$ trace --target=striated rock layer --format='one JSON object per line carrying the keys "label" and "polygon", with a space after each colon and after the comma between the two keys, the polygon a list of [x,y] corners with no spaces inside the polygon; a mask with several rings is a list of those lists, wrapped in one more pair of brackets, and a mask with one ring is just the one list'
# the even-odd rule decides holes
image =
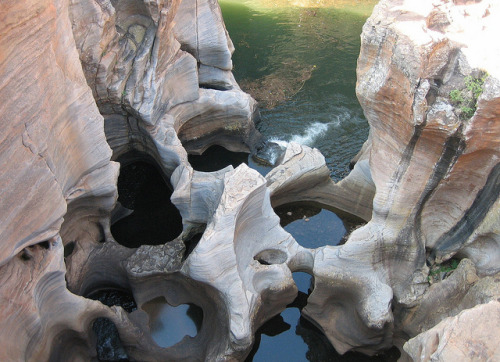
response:
{"label": "striated rock layer", "polygon": [[[373,210],[370,222],[354,232],[343,247],[326,247],[316,252],[314,267],[315,288],[303,313],[318,323],[340,353],[354,348],[370,354],[393,343],[393,337],[404,338],[411,337],[423,330],[421,322],[426,319],[435,323],[446,316],[458,313],[458,306],[449,305],[448,295],[465,308],[497,298],[499,292],[493,285],[487,298],[469,298],[469,303],[459,301],[475,281],[436,284],[429,288],[428,279],[429,267],[452,258],[470,258],[480,276],[498,274],[500,251],[499,215],[500,97],[499,66],[490,60],[499,50],[496,44],[481,41],[494,38],[498,31],[500,8],[496,2],[485,0],[464,5],[460,2],[436,1],[381,1],[363,28],[361,49],[357,70],[357,95],[370,125],[370,137],[357,163],[368,160],[370,178],[376,190],[373,200]],[[476,104],[469,105],[473,110],[467,116],[464,102],[457,102],[453,94],[472,98],[473,82],[481,85]],[[346,184],[356,173],[341,182]]]}
{"label": "striated rock layer", "polygon": [[[498,322],[489,315],[498,314],[500,241],[499,161],[500,144],[500,69],[491,54],[500,54],[496,44],[481,42],[499,33],[500,6],[493,1],[438,1],[382,0],[364,27],[358,69],[357,94],[370,125],[370,135],[347,179],[334,184],[320,152],[297,144],[290,144],[280,162],[265,178],[244,165],[211,172],[195,172],[187,160],[187,153],[198,154],[216,143],[236,152],[257,149],[261,139],[252,122],[256,107],[254,100],[240,90],[231,73],[232,47],[216,0],[131,1],[42,0],[3,4],[0,13],[0,113],[4,121],[0,139],[0,211],[0,325],[0,360],[74,360],[109,359],[98,354],[93,321],[104,317],[116,327],[123,353],[131,360],[244,360],[253,345],[255,331],[267,320],[283,310],[298,295],[291,272],[302,271],[313,275],[314,286],[302,314],[319,326],[340,354],[353,349],[373,355],[397,343],[414,359],[495,358],[498,353],[491,341],[498,333]],[[163,244],[128,248],[117,243],[110,232],[110,223],[131,212],[116,204],[119,163],[153,158],[173,190],[171,199],[182,215],[182,235]],[[362,218],[368,223],[352,232],[345,245],[306,249],[281,227],[272,207],[296,201],[309,201]],[[203,319],[196,337],[187,336],[170,348],[162,348],[154,341],[145,304],[160,298],[170,305],[195,304],[203,310]],[[88,299],[102,288],[129,291],[138,307],[134,311]],[[446,267],[450,258],[460,259],[457,269],[441,281],[428,272]],[[472,337],[464,328],[472,318],[480,318],[489,327]],[[463,346],[471,346],[473,355],[460,355]]]}
{"label": "striated rock layer", "polygon": [[[88,359],[97,355],[91,323],[100,316],[113,321],[129,354],[138,359],[161,359],[174,353],[164,352],[149,338],[144,337],[145,315],[132,321],[122,308],[109,308],[98,302],[81,297],[101,288],[134,289],[134,298],[143,303],[134,278],[148,270],[179,271],[185,246],[182,240],[190,231],[189,210],[185,211],[186,232],[176,241],[163,247],[130,250],[116,245],[109,230],[111,214],[116,202],[119,164],[111,161],[134,150],[154,157],[168,179],[179,165],[190,170],[186,151],[197,153],[216,143],[232,150],[249,151],[260,140],[252,121],[256,106],[254,100],[239,89],[231,73],[232,44],[225,30],[217,1],[170,1],[166,2],[136,1],[78,1],[40,0],[35,2],[2,4],[0,32],[0,113],[4,121],[0,141],[0,158],[3,168],[0,178],[0,238],[2,245],[0,259],[1,337],[1,360],[47,360]],[[195,349],[195,359],[234,353],[234,348],[213,352],[208,346]],[[200,176],[201,184],[221,185],[223,174]],[[206,224],[216,204],[204,211]],[[221,335],[227,335],[230,329],[222,327]],[[176,284],[181,290],[186,277]],[[253,338],[248,336],[247,350]]]}

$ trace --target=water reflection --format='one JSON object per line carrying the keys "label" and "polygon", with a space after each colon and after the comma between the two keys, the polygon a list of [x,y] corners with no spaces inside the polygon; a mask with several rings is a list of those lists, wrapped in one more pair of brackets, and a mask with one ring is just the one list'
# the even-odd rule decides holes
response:
{"label": "water reflection", "polygon": [[159,346],[165,348],[170,347],[178,343],[186,336],[195,337],[201,328],[203,317],[203,312],[201,308],[193,304],[182,304],[176,307],[170,306],[162,296],[146,303],[141,308],[149,315],[150,321],[150,326],[152,337]]}
{"label": "water reflection", "polygon": [[280,206],[275,209],[276,214],[280,217],[280,222],[282,227],[291,234],[300,245],[307,248],[316,248],[327,245],[338,245],[344,238],[350,226],[350,222],[343,220],[333,212],[310,203],[297,203]]}
{"label": "water reflection", "polygon": [[255,343],[245,362],[258,361],[291,361],[301,362],[305,361],[322,362],[370,362],[377,361],[394,362],[398,360],[400,354],[396,347],[381,355],[371,357],[355,352],[349,352],[343,355],[339,355],[323,333],[312,323],[305,318],[301,316],[301,311],[307,303],[307,298],[312,291],[313,285],[311,284],[312,278],[309,274],[301,272],[294,272],[293,277],[299,291],[297,298],[280,314],[272,318],[256,331]]}

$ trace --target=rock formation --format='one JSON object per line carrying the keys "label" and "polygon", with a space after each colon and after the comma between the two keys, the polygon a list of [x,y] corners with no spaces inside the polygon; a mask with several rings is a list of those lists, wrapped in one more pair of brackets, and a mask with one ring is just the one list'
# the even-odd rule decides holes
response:
{"label": "rock formation", "polygon": [[[499,54],[497,44],[479,42],[499,33],[500,6],[493,1],[436,1],[382,0],[364,27],[358,69],[357,94],[370,125],[370,135],[348,177],[336,184],[331,179],[323,157],[317,150],[291,143],[277,166],[265,178],[244,165],[211,172],[194,171],[186,154],[199,154],[215,143],[233,151],[252,151],[260,146],[260,136],[252,124],[257,104],[239,88],[231,74],[233,49],[216,0],[172,0],[167,2],[144,0],[42,0],[3,4],[0,13],[0,111],[4,125],[0,138],[1,183],[0,211],[0,325],[0,360],[88,360],[97,358],[95,320],[104,317],[116,327],[123,352],[132,360],[244,360],[253,345],[255,331],[267,320],[283,310],[298,295],[291,272],[302,271],[313,275],[314,286],[302,313],[322,330],[340,354],[353,349],[373,355],[397,343],[414,359],[461,357],[485,359],[499,355],[489,338],[498,334],[498,316],[500,240],[499,161],[500,143],[500,70],[491,54]],[[119,165],[141,158],[153,158],[174,190],[171,199],[182,215],[182,235],[163,244],[128,248],[115,242],[109,225],[126,211],[116,203]],[[345,245],[306,249],[281,228],[273,207],[296,201],[310,201],[363,218],[368,223],[352,232]],[[194,303],[204,311],[199,333],[168,348],[159,347],[152,336],[149,318],[142,306],[159,297],[171,305]],[[130,311],[88,298],[105,288],[124,290],[132,294],[138,309]],[[433,280],[432,273],[453,259],[461,260],[456,269],[443,280]],[[472,337],[467,330],[470,318],[480,318],[488,327]],[[457,354],[464,348],[472,348],[468,356]]]}
{"label": "rock formation", "polygon": [[[392,336],[406,338],[422,331],[416,325],[422,320],[412,315],[417,311],[431,315],[429,299],[434,294],[433,307],[441,317],[459,312],[442,296],[454,295],[456,303],[475,281],[465,283],[441,283],[428,287],[429,267],[453,258],[471,258],[480,275],[492,275],[499,272],[498,265],[500,235],[498,231],[499,199],[498,160],[500,123],[498,66],[491,63],[489,54],[498,52],[497,46],[486,45],[477,39],[491,39],[498,29],[499,4],[487,1],[473,2],[466,5],[446,1],[440,2],[382,1],[375,7],[374,12],[363,28],[362,42],[357,71],[357,94],[370,125],[370,138],[358,162],[368,160],[371,179],[375,187],[372,217],[368,224],[352,233],[346,244],[340,248],[327,247],[316,252],[314,267],[315,287],[304,313],[319,324],[337,349],[342,352],[353,348],[370,353],[393,343]],[[453,92],[469,98],[476,83],[481,89],[473,101],[474,112],[467,117],[464,104],[453,99]],[[483,303],[496,298],[498,291],[494,289],[485,299],[477,298],[475,303]],[[348,183],[353,174],[341,182]]]}
{"label": "rock formation", "polygon": [[456,316],[445,319],[434,327],[412,339],[405,345],[405,349],[414,360],[429,360],[438,361],[461,360],[479,360],[484,361],[491,360],[495,360],[500,357],[500,353],[496,339],[492,337],[492,331],[497,331],[499,322],[500,310],[499,311],[500,304],[496,300],[485,304],[481,304],[473,308],[465,310]]}

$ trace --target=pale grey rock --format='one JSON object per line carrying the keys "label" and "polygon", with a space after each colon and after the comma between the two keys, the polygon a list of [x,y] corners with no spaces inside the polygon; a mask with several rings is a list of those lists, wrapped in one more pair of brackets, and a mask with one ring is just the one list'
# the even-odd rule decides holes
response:
{"label": "pale grey rock", "polygon": [[334,183],[330,178],[330,171],[326,165],[324,157],[318,150],[292,142],[288,146],[281,162],[266,175],[267,182],[271,192],[271,199],[274,207],[298,201],[308,201],[327,206],[367,220],[371,219],[372,201],[375,191],[367,161],[363,160],[358,162],[348,177],[338,183]]}
{"label": "pale grey rock", "polygon": [[[225,29],[218,3],[214,0],[195,1],[180,0],[164,3],[153,1],[134,1],[126,0],[112,3],[108,0],[96,2],[87,0],[71,3],[70,10],[74,36],[88,83],[93,90],[96,101],[105,118],[107,139],[113,150],[113,160],[131,149],[151,154],[169,176],[180,163],[171,164],[172,155],[165,155],[162,146],[165,140],[161,136],[173,127],[188,152],[202,152],[214,143],[232,150],[249,151],[259,137],[252,122],[256,108],[256,102],[240,90],[231,73],[231,54],[234,49]],[[89,16],[96,21],[87,22]]]}
{"label": "pale grey rock", "polygon": [[[229,342],[224,357],[234,356],[242,359],[253,343],[253,335],[258,327],[266,320],[283,310],[298,295],[288,263],[297,265],[294,258],[302,249],[289,234],[279,226],[279,218],[275,215],[270,203],[269,192],[264,178],[243,164],[234,170],[226,173],[224,179],[224,191],[221,200],[198,245],[186,261],[181,270],[183,274],[217,291],[226,310],[227,329],[225,338],[220,339]],[[215,320],[207,325],[219,324]]]}
{"label": "pale grey rock", "polygon": [[219,204],[221,196],[224,190],[224,174],[233,169],[231,165],[217,172],[202,172],[194,171],[190,166],[180,165],[173,173],[171,179],[174,190],[171,199],[179,210],[183,219],[184,229],[187,231],[190,226],[205,225],[211,220]]}
{"label": "pale grey rock", "polygon": [[178,10],[174,20],[175,24],[174,29],[175,36],[181,45],[197,59],[200,63],[205,65],[219,68],[223,70],[232,70],[232,66],[231,55],[234,49],[225,29],[220,9],[216,1],[212,0],[204,1],[194,1],[181,0],[179,6]]}

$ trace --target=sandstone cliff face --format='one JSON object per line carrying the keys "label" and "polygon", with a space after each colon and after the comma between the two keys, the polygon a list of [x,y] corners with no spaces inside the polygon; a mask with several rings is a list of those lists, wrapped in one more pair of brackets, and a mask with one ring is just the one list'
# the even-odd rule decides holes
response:
{"label": "sandstone cliff face", "polygon": [[[92,270],[91,262],[104,244],[106,250],[115,245],[109,230],[110,215],[117,199],[116,182],[120,166],[111,160],[131,150],[144,152],[156,158],[168,178],[180,164],[188,167],[185,148],[198,153],[215,143],[231,149],[248,151],[259,138],[253,126],[254,101],[239,89],[231,73],[232,45],[223,25],[219,8],[215,1],[171,1],[167,2],[133,1],[42,1],[2,4],[0,32],[0,94],[3,125],[0,158],[3,168],[0,178],[1,190],[0,252],[2,347],[1,360],[40,360],[78,358],[88,359],[96,354],[91,329],[92,323],[98,316],[110,318],[119,326],[124,341],[138,340],[137,327],[128,328],[128,319],[120,309],[113,310],[100,303],[74,295],[65,287],[83,295],[101,282],[121,286],[120,265],[131,253],[122,247],[105,261],[117,260],[116,270],[102,280],[102,269]],[[63,254],[63,243],[71,251],[65,260]],[[173,254],[181,256],[185,246],[179,241],[182,248]],[[175,258],[167,263],[175,265]]]}
{"label": "sandstone cliff face", "polygon": [[[381,1],[363,28],[362,41],[357,71],[357,94],[370,125],[370,135],[350,175],[336,185],[323,177],[320,158],[311,150],[289,148],[282,164],[268,174],[268,181],[277,205],[293,198],[318,201],[360,216],[370,222],[352,233],[344,246],[315,249],[312,272],[316,283],[302,314],[319,324],[339,353],[354,349],[370,354],[425,331],[446,317],[478,304],[498,299],[498,285],[486,275],[499,275],[499,170],[500,100],[499,66],[491,61],[490,54],[498,54],[498,46],[481,40],[494,38],[498,30],[499,4],[488,1],[462,3],[443,1]],[[451,258],[464,259],[449,279],[429,286],[429,269]],[[305,191],[299,179],[307,179],[314,188]],[[479,87],[477,102],[471,94],[475,86]],[[416,347],[412,347],[413,357],[419,359]],[[471,102],[472,112],[466,109],[466,100]],[[422,337],[421,344],[433,343]]]}
{"label": "sandstone cliff face", "polygon": [[[3,360],[45,360],[49,358],[50,346],[62,337],[60,333],[71,329],[74,333],[69,339],[85,335],[93,313],[103,313],[103,306],[73,295],[65,288],[63,252],[60,230],[64,218],[69,224],[75,237],[82,232],[97,242],[102,236],[101,231],[106,224],[116,199],[116,181],[119,165],[110,161],[111,151],[105,140],[102,119],[82,72],[71,30],[67,3],[62,1],[40,1],[29,3],[2,3],[0,34],[0,90],[2,123],[0,160],[2,164],[0,208],[1,276],[1,335]],[[74,309],[60,308],[66,303],[73,305]]]}
{"label": "sandstone cliff face", "polygon": [[[460,318],[488,315],[497,311],[498,303],[484,304],[499,297],[499,233],[500,71],[486,54],[499,53],[495,43],[486,47],[477,40],[498,34],[500,7],[493,1],[436,1],[382,0],[364,27],[358,69],[357,93],[371,127],[370,136],[349,176],[335,185],[320,153],[307,147],[291,143],[278,166],[264,178],[244,165],[208,173],[192,170],[186,153],[200,153],[214,143],[236,151],[254,149],[260,140],[251,122],[256,103],[239,89],[231,73],[231,46],[216,1],[90,1],[40,0],[32,3],[4,4],[0,13],[0,108],[4,127],[1,133],[0,262],[0,360],[88,360],[96,357],[96,338],[91,326],[98,317],[106,318],[116,325],[123,349],[131,360],[242,360],[250,351],[257,328],[293,301],[298,292],[290,273],[302,270],[314,276],[314,288],[302,313],[315,322],[341,354],[352,349],[372,354],[413,337],[404,348],[414,359],[446,358],[458,352],[435,347],[434,338],[468,344]],[[182,216],[183,234],[162,245],[127,248],[114,241],[109,229],[117,195],[118,158],[126,164],[131,150],[154,158],[173,188],[172,200]],[[348,212],[369,222],[353,232],[345,245],[306,249],[281,228],[272,207],[299,200],[312,201]],[[191,302],[203,308],[203,322],[196,337],[187,337],[171,348],[160,348],[153,339],[144,305],[155,298],[164,298],[172,306]],[[132,312],[85,298],[100,288],[117,288],[131,292],[138,308]],[[462,259],[455,271],[443,281],[429,284],[429,268],[452,257]],[[485,78],[473,115],[449,93],[469,98],[468,82]],[[476,342],[474,356],[496,356],[494,347]],[[197,245],[189,254],[185,247],[194,233],[201,234]],[[454,319],[441,320],[483,303]],[[489,332],[497,334],[493,318]]]}

